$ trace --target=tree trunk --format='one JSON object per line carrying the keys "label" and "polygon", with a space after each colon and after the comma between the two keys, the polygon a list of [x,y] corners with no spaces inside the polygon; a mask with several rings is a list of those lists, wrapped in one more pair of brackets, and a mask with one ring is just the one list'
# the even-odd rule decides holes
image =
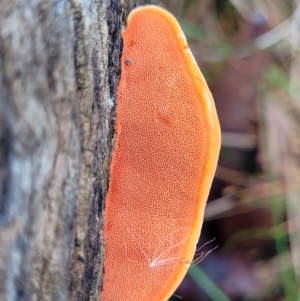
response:
{"label": "tree trunk", "polygon": [[133,0],[124,1],[106,0],[2,0],[0,4],[0,301],[47,300],[98,300],[101,288],[104,248],[102,231],[103,221],[103,206],[108,184],[110,156],[113,147],[116,89],[120,73],[119,60],[121,52],[121,24],[133,7],[151,1]]}

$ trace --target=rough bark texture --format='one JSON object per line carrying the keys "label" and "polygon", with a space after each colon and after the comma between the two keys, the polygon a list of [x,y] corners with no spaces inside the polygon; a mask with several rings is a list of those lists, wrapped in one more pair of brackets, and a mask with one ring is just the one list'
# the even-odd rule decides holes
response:
{"label": "rough bark texture", "polygon": [[78,199],[80,167],[80,123],[76,88],[74,62],[74,33],[69,2],[47,1],[2,0],[0,6],[0,122],[1,160],[0,173],[1,177],[0,224],[0,300],[66,300],[68,293],[68,272],[73,249],[74,233]]}
{"label": "rough bark texture", "polygon": [[97,300],[100,295],[104,248],[102,232],[104,200],[108,185],[110,155],[112,150],[114,134],[114,119],[116,88],[120,74],[119,61],[121,50],[121,26],[131,8],[149,1],[88,0],[2,0],[0,4],[0,301],[47,300]]}

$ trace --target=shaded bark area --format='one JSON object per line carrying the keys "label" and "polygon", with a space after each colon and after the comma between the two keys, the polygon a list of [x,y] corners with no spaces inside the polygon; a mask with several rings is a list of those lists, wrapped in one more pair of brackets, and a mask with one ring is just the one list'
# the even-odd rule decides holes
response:
{"label": "shaded bark area", "polygon": [[103,254],[104,248],[102,231],[103,221],[103,201],[108,187],[108,172],[114,133],[114,110],[116,87],[119,75],[119,59],[121,48],[120,30],[121,26],[121,4],[117,1],[89,1],[81,2],[71,0],[71,7],[74,21],[75,43],[75,59],[77,91],[81,121],[81,164],[79,206],[76,224],[75,247],[72,262],[70,289],[70,295],[69,300],[97,300],[100,294],[103,260]]}

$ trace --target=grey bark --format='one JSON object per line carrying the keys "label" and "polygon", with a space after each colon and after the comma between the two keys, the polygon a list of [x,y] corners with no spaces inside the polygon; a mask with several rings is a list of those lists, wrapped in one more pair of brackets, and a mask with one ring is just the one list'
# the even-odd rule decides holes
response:
{"label": "grey bark", "polygon": [[71,257],[75,226],[74,221],[76,216],[80,171],[80,123],[76,92],[73,42],[75,33],[72,29],[70,4],[52,1],[16,1],[2,0],[0,6],[0,98],[1,160],[0,173],[1,177],[0,224],[0,300],[65,300],[68,293],[68,283],[66,279]]}

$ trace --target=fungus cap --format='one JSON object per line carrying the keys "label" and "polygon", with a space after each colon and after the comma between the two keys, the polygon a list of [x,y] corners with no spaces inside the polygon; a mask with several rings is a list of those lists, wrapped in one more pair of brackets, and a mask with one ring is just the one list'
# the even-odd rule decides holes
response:
{"label": "fungus cap", "polygon": [[205,205],[216,166],[220,147],[220,129],[212,96],[187,44],[185,37],[174,17],[164,9],[154,6],[145,6],[135,9],[130,13],[126,30],[122,32],[123,42],[123,50],[121,60],[121,76],[117,93],[116,138],[110,169],[110,182],[106,200],[104,233],[105,247],[103,289],[100,301],[163,301],[168,299],[182,280],[194,255],[202,224]]}

